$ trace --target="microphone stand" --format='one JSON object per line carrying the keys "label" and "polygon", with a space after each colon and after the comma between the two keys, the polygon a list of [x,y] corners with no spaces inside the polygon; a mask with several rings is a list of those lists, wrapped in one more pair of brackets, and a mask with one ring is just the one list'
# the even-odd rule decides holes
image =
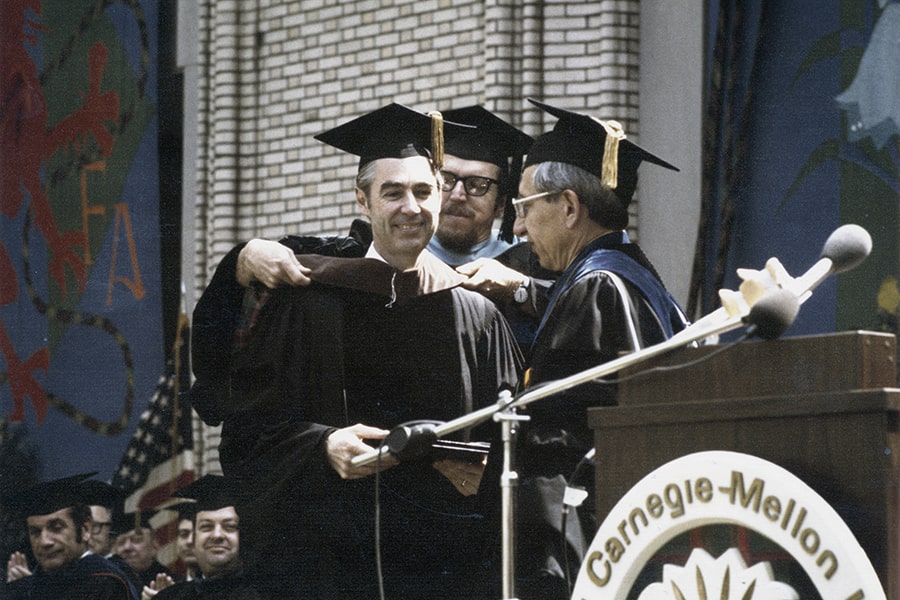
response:
{"label": "microphone stand", "polygon": [[529,420],[530,416],[516,415],[514,403],[509,402],[513,397],[509,391],[502,391],[497,406],[500,410],[493,415],[493,419],[501,423],[501,436],[503,447],[503,458],[501,478],[501,541],[502,599],[514,599],[515,597],[515,491],[518,485],[518,475],[514,467],[514,442],[517,431],[515,423]]}
{"label": "microphone stand", "polygon": [[[515,469],[513,452],[516,433],[516,424],[530,418],[516,413],[517,408],[639,363],[648,359],[713,335],[734,329],[742,325],[742,315],[730,317],[722,313],[716,318],[690,326],[667,340],[565,378],[549,382],[520,394],[514,399],[509,391],[500,392],[497,403],[466,414],[428,430],[427,435],[441,438],[458,431],[475,426],[491,418],[501,424],[501,436],[503,447],[503,467],[501,475],[501,488],[502,550],[501,559],[503,600],[515,600],[515,490],[518,484],[518,475]],[[388,455],[392,450],[385,444],[379,449],[354,457],[352,465],[365,465],[377,461],[380,455]]]}

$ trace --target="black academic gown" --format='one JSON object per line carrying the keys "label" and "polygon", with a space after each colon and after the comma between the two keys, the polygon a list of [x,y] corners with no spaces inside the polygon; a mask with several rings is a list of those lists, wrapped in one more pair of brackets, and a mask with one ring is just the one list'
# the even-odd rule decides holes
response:
{"label": "black academic gown", "polygon": [[[192,406],[207,425],[216,426],[222,422],[219,399],[229,393],[227,388],[231,359],[231,345],[239,322],[245,289],[236,281],[236,269],[239,254],[246,244],[237,245],[223,257],[192,313],[191,363],[195,378],[190,394]],[[363,257],[371,241],[371,228],[368,223],[357,219],[353,223],[349,236],[320,237],[302,236],[288,236],[280,241],[298,253],[314,253],[325,256],[352,258]]]}
{"label": "black academic gown", "polygon": [[132,587],[124,573],[108,560],[95,554],[87,554],[75,562],[50,572],[45,572],[38,568],[33,575],[16,580],[7,584],[4,599],[12,600],[139,600],[140,593]]}
{"label": "black academic gown", "polygon": [[[641,250],[620,231],[597,239],[587,245],[555,283],[544,320],[539,326],[530,356],[529,386],[561,379],[612,360],[624,352],[635,350],[626,329],[626,311],[634,324],[642,347],[657,344],[687,325],[683,312],[667,291]],[[572,516],[566,524],[569,554],[562,552],[562,497],[566,485],[578,469],[579,480],[571,483],[591,490],[594,472],[581,460],[593,446],[593,435],[587,424],[587,408],[615,404],[615,386],[589,382],[529,404],[521,412],[531,417],[520,432],[517,462],[520,478],[518,525],[519,596],[525,600],[569,598],[564,576],[566,565],[574,578],[595,530],[592,495],[579,511],[580,521]],[[615,272],[624,282],[624,297],[605,271]]]}
{"label": "black academic gown", "polygon": [[199,578],[189,581],[183,581],[162,590],[155,596],[155,600],[276,600],[272,598],[264,598],[252,583],[242,573],[211,579]]}
{"label": "black academic gown", "polygon": [[[227,385],[231,360],[230,347],[240,318],[244,289],[236,280],[237,259],[245,244],[239,244],[226,254],[217,267],[212,278],[193,311],[192,320],[191,361],[195,379],[191,389],[191,404],[207,425],[215,426],[221,423],[218,399],[227,394]],[[527,355],[533,341],[536,330],[547,303],[547,290],[559,274],[542,268],[528,243],[523,242],[510,248],[495,258],[500,262],[530,277],[528,304],[531,309],[512,303],[500,304],[499,308],[507,319],[523,355]],[[371,225],[366,221],[355,219],[351,226],[349,235],[324,237],[290,235],[279,240],[297,254],[349,258],[359,258],[364,256],[372,240]]]}
{"label": "black academic gown", "polygon": [[[252,495],[240,508],[245,565],[285,597],[344,598],[377,598],[375,505],[378,493],[381,561],[386,595],[398,598],[496,598],[494,574],[483,571],[484,550],[495,542],[499,526],[489,522],[497,507],[498,480],[487,475],[477,496],[464,497],[426,461],[404,463],[374,477],[344,482],[327,463],[323,441],[334,429],[360,423],[387,429],[424,419],[445,422],[497,400],[499,389],[515,386],[521,363],[509,326],[488,299],[453,285],[461,278],[426,251],[417,270],[401,273],[374,259],[331,261],[309,256],[314,281],[329,283],[250,294],[232,358],[230,395],[225,400],[220,459],[225,474],[240,478]],[[488,422],[473,436],[490,439],[496,427]]]}

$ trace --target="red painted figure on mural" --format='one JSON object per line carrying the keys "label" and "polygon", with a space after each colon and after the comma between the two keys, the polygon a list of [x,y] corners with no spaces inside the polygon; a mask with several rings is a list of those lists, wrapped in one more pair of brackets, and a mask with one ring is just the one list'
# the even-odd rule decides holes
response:
{"label": "red painted figure on mural", "polygon": [[[77,248],[87,244],[83,231],[74,230],[60,232],[41,176],[46,162],[58,152],[80,151],[91,136],[104,158],[111,155],[115,141],[107,122],[115,122],[119,112],[118,94],[113,91],[101,92],[103,74],[108,60],[108,49],[99,41],[90,48],[87,90],[81,92],[82,102],[79,108],[55,124],[50,123],[38,67],[28,51],[28,46],[37,48],[42,27],[38,21],[42,8],[40,0],[9,0],[3,4],[4,17],[0,23],[0,65],[2,72],[0,83],[0,201],[0,212],[6,219],[15,219],[24,209],[30,211],[31,219],[45,242],[49,253],[49,272],[64,297],[67,291],[66,266],[70,269],[82,292],[86,282],[86,266]],[[7,330],[0,320],[0,350],[6,363],[6,378],[12,391],[13,409],[10,418],[13,422],[25,420],[25,398],[29,396],[39,423],[47,414],[47,396],[32,373],[49,367],[49,353],[46,347],[37,350],[23,361],[18,355]],[[20,294],[17,274],[4,241],[0,243],[0,307],[12,304]]]}

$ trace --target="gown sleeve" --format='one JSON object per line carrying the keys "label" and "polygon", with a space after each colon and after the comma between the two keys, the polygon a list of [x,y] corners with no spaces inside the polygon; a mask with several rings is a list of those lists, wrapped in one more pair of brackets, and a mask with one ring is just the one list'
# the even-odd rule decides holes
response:
{"label": "gown sleeve", "polygon": [[[192,405],[205,424],[213,426],[220,424],[224,416],[219,400],[227,393],[227,384],[230,367],[230,349],[240,320],[245,289],[236,281],[237,258],[247,243],[241,243],[232,248],[218,265],[212,279],[194,309],[192,323],[191,358],[195,381],[191,390]],[[317,254],[326,256],[359,257],[364,255],[371,237],[371,231],[365,222],[355,220],[351,228],[350,235],[325,237],[315,236],[286,236],[278,241],[298,254]]]}
{"label": "gown sleeve", "polygon": [[240,317],[244,289],[236,280],[237,257],[246,244],[238,244],[220,262],[209,284],[201,296],[192,314],[191,359],[195,380],[191,388],[191,402],[194,409],[206,424],[212,426],[220,424],[223,417],[218,399],[227,391],[227,384],[230,367],[230,349]]}

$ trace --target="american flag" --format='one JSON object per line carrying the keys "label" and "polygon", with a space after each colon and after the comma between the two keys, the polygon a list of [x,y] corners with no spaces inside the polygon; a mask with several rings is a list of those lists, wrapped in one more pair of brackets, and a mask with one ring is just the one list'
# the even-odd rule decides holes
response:
{"label": "american flag", "polygon": [[[189,323],[186,315],[180,314],[172,359],[167,360],[166,373],[161,377],[147,409],[143,414],[116,471],[111,483],[127,495],[124,508],[125,512],[156,510],[173,503],[172,493],[195,480],[191,414],[188,393],[190,381],[188,357]],[[151,519],[160,548],[158,560],[168,566],[176,565],[177,557],[175,544],[177,529],[177,513],[163,510]]]}

